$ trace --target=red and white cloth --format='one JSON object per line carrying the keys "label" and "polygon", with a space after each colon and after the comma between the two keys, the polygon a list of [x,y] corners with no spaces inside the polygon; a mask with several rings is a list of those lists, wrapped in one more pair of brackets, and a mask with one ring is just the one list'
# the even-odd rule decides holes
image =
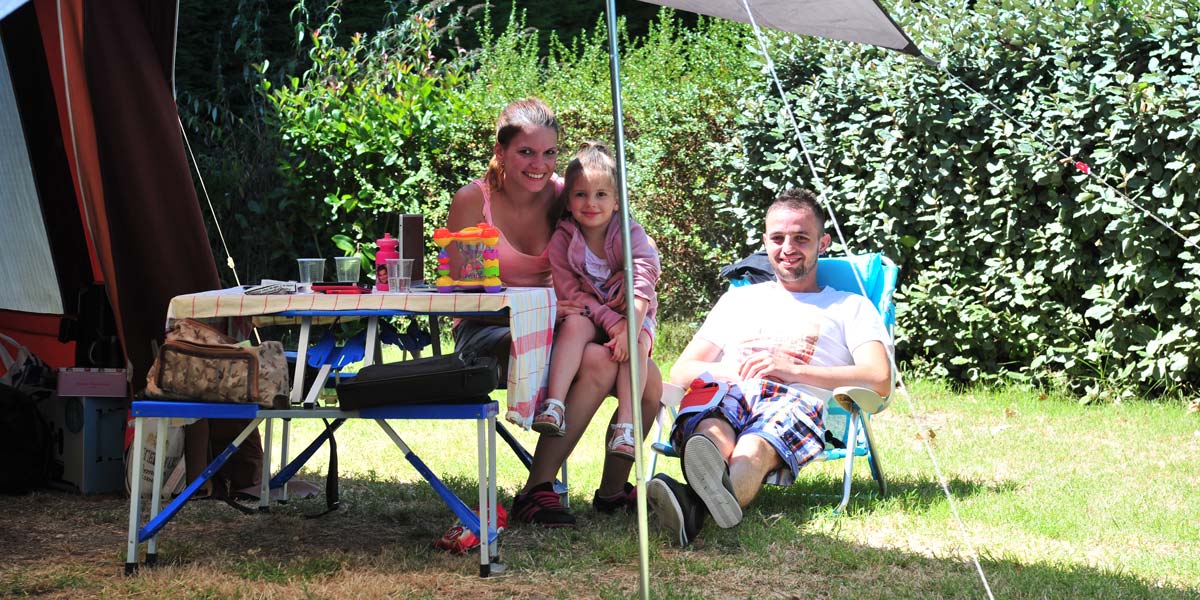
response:
{"label": "red and white cloth", "polygon": [[442,293],[434,292],[341,294],[246,295],[240,287],[178,296],[172,299],[168,308],[167,321],[184,318],[207,319],[225,317],[264,317],[288,311],[325,311],[346,312],[348,317],[357,311],[393,311],[400,313],[455,315],[498,312],[508,309],[513,341],[510,357],[507,387],[507,420],[528,429],[531,425],[535,405],[545,396],[556,306],[554,291],[549,288],[510,288],[498,293]]}

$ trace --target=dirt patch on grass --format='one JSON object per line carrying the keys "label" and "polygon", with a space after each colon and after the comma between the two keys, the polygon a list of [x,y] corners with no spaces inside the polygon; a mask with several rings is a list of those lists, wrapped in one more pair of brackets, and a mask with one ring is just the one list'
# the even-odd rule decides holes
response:
{"label": "dirt patch on grass", "polygon": [[[597,515],[579,500],[574,509],[580,526],[566,531],[517,525],[503,534],[501,557],[508,571],[485,580],[478,577],[478,553],[456,556],[434,550],[430,545],[454,520],[427,485],[348,478],[342,489],[348,508],[316,520],[303,518],[325,507],[319,497],[273,506],[270,514],[244,515],[217,501],[190,502],[161,533],[160,568],[142,568],[137,577],[123,576],[128,510],[127,499],[117,496],[86,497],[56,492],[0,498],[0,544],[9,559],[0,564],[0,597],[103,598],[547,598],[619,599],[636,596],[639,580],[637,529],[633,517]],[[766,488],[738,527],[724,530],[709,524],[691,549],[676,549],[652,523],[649,544],[652,597],[674,599],[725,598],[979,597],[979,581],[970,564],[947,548],[921,549],[928,532],[912,531],[912,523],[883,523],[872,506],[891,506],[886,512],[904,522],[901,502],[857,496],[847,515],[832,517],[826,513],[837,504],[836,481],[810,480],[791,488]],[[1151,587],[1135,578],[1086,567],[988,559],[985,565],[994,587],[1012,598],[1073,597],[1072,589],[1100,590],[1094,597],[1173,598],[1195,597],[1180,589]],[[898,496],[911,497],[929,484],[895,480]],[[470,497],[462,482],[450,481],[461,495]]]}

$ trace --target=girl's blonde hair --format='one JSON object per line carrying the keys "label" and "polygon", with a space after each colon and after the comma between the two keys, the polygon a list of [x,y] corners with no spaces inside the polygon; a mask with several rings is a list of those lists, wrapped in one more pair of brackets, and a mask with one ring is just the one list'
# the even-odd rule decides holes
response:
{"label": "girl's blonde hair", "polygon": [[616,162],[607,146],[598,141],[590,140],[582,143],[575,156],[567,167],[564,177],[563,199],[560,203],[565,207],[567,195],[577,180],[586,171],[608,175],[613,184],[617,184],[618,175]]}
{"label": "girl's blonde hair", "polygon": [[[501,112],[498,118],[496,128],[496,143],[505,150],[516,134],[527,128],[547,127],[553,130],[557,136],[559,132],[559,123],[551,108],[535,96],[509,103]],[[502,189],[503,181],[503,167],[494,152],[484,178],[489,187],[494,190]]]}

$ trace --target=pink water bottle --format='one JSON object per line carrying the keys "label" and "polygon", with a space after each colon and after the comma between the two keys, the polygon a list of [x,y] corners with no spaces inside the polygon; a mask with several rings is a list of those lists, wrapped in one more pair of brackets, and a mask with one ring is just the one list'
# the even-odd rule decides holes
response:
{"label": "pink water bottle", "polygon": [[389,291],[387,267],[387,259],[396,259],[400,258],[398,250],[399,240],[390,236],[386,231],[384,237],[376,240],[378,248],[376,255],[376,291]]}

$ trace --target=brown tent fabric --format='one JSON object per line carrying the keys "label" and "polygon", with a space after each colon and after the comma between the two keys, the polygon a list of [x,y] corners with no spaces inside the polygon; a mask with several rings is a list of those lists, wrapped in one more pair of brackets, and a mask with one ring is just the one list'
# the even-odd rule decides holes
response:
{"label": "brown tent fabric", "polygon": [[152,38],[142,6],[157,6],[151,12],[160,17],[164,3],[125,0],[86,4],[83,34],[86,69],[94,114],[105,116],[96,120],[96,142],[110,232],[109,240],[114,272],[109,296],[119,316],[127,356],[133,368],[133,381],[140,383],[153,359],[149,340],[161,338],[167,306],[172,296],[217,288],[219,280],[182,144],[169,76],[171,65],[162,65],[163,48],[174,49],[174,28],[157,27],[158,39]]}
{"label": "brown tent fabric", "polygon": [[[168,302],[177,295],[217,288],[220,283],[182,144],[172,86],[176,4],[154,0],[34,0],[68,162],[88,244],[97,281],[102,281],[113,310],[134,389],[140,388],[153,357],[150,341],[162,339]],[[257,480],[261,462],[261,445],[256,431],[221,474],[242,488]],[[208,423],[202,421],[188,430],[189,479],[195,478],[207,463],[213,442]],[[212,423],[213,431],[240,430],[246,421]]]}
{"label": "brown tent fabric", "polygon": [[[175,4],[132,0],[97,2],[39,0],[36,6],[52,74],[56,72],[56,86],[68,155],[81,193],[82,211],[130,366],[135,387],[143,380],[153,358],[150,341],[161,339],[168,301],[175,295],[216,288],[219,280],[181,141],[171,86]],[[64,51],[66,66],[65,82],[62,68]]]}
{"label": "brown tent fabric", "polygon": [[[107,249],[107,220],[103,210],[103,192],[100,180],[90,97],[83,69],[81,21],[82,17],[81,0],[38,0],[34,3],[47,64],[47,72],[51,81],[63,147],[72,177],[73,195],[83,222],[83,234],[88,247],[94,249],[88,254],[95,281],[103,282],[111,271],[111,260],[105,265],[100,247]],[[103,235],[104,239],[97,242],[97,235]]]}

